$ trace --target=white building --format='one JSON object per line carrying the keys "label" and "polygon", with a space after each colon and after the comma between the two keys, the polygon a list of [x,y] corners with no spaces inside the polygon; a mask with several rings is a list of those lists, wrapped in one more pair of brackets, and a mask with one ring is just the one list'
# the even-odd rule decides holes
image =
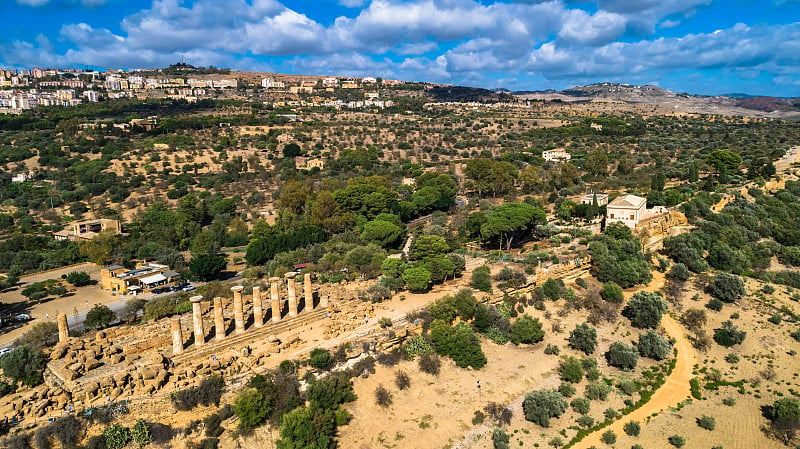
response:
{"label": "white building", "polygon": [[599,206],[607,205],[609,196],[607,194],[595,193],[589,193],[591,194],[584,195],[581,199],[581,204],[586,204],[591,205],[596,197],[598,207]]}
{"label": "white building", "polygon": [[542,156],[546,161],[557,162],[565,162],[571,160],[571,155],[563,150],[559,150],[555,149],[553,150],[549,150],[543,151]]}
{"label": "white building", "polygon": [[625,195],[616,198],[607,205],[607,216],[606,223],[608,224],[620,222],[624,224],[633,230],[643,217],[646,211],[646,199],[644,198],[632,195]]}

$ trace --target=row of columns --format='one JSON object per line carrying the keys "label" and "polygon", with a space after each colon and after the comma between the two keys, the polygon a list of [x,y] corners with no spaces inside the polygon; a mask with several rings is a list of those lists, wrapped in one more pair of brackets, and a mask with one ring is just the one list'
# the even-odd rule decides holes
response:
{"label": "row of columns", "polygon": [[[194,296],[189,299],[192,303],[193,326],[195,343],[197,347],[203,346],[205,342],[205,331],[203,326],[201,301],[203,296]],[[235,334],[242,334],[245,330],[244,305],[242,295],[243,286],[235,286],[231,288],[233,295]],[[291,272],[285,275],[288,293],[288,317],[298,316],[298,304],[296,278],[297,273]],[[272,315],[272,322],[279,322],[281,318],[281,304],[279,294],[280,277],[270,277],[270,303]],[[222,298],[216,296],[213,300],[214,314],[215,340],[220,341],[225,339],[225,333]],[[262,300],[261,288],[257,286],[253,288],[253,307],[254,327],[259,328],[264,326],[264,311]],[[180,322],[180,317],[173,317],[172,325],[173,354],[180,354],[183,350],[183,339]],[[303,287],[305,309],[309,311],[313,310],[313,292],[310,273],[305,273]],[[328,307],[328,297],[320,297],[320,307]]]}

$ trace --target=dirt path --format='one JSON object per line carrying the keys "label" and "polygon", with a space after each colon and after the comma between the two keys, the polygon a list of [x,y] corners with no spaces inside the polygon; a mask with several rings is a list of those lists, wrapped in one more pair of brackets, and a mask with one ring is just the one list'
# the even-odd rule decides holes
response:
{"label": "dirt path", "polygon": [[[589,435],[572,448],[579,449],[586,449],[592,446],[600,447],[604,445],[600,440],[602,434],[610,429],[617,435],[624,435],[623,425],[630,421],[638,421],[646,426],[646,419],[654,414],[662,412],[670,407],[675,406],[690,396],[690,383],[693,367],[697,362],[697,353],[689,341],[683,328],[675,319],[668,315],[664,315],[661,323],[667,334],[675,340],[674,346],[677,351],[677,358],[675,367],[662,387],[656,391],[648,402],[638,409],[607,426]],[[664,282],[664,274],[654,271],[654,280],[643,290],[652,291],[660,289]]]}

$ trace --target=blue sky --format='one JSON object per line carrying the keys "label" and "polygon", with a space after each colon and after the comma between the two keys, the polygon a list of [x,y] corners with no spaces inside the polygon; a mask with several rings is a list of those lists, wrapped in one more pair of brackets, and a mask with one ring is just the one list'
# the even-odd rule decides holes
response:
{"label": "blue sky", "polygon": [[739,92],[775,96],[800,96],[800,0],[404,0],[1,0],[0,12],[4,25],[0,31],[0,67],[54,67],[149,68],[166,66],[183,58],[195,65],[226,67],[234,69],[322,75],[375,76],[517,90],[559,89],[595,82],[621,82],[657,85],[674,91],[707,94]]}

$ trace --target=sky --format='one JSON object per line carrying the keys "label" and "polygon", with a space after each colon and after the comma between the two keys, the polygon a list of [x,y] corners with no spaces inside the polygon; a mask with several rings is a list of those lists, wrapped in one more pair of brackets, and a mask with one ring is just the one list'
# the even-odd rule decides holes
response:
{"label": "sky", "polygon": [[231,69],[317,75],[366,76],[516,90],[562,89],[597,82],[613,82],[656,85],[673,91],[701,94],[745,93],[755,95],[800,96],[800,0],[251,0],[0,0],[0,68],[159,68],[183,60],[196,66],[226,67]]}

